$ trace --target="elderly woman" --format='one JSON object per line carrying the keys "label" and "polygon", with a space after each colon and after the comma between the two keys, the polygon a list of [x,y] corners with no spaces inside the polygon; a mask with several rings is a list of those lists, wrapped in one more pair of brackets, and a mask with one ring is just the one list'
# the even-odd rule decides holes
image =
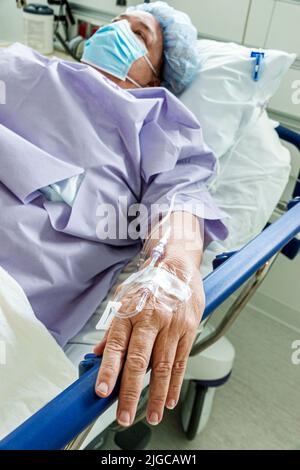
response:
{"label": "elderly woman", "polygon": [[[137,315],[114,318],[104,338],[95,348],[95,353],[104,355],[95,390],[100,397],[110,395],[122,368],[122,376],[117,418],[121,425],[128,426],[133,422],[144,376],[149,365],[152,369],[147,418],[150,424],[158,424],[162,418],[164,407],[174,408],[177,403],[188,357],[204,308],[205,301],[199,269],[203,250],[212,239],[227,237],[227,229],[220,220],[224,215],[215,205],[207,190],[207,182],[214,174],[215,158],[203,141],[201,128],[191,113],[166,88],[152,88],[161,84],[177,95],[191,82],[197,71],[198,62],[195,50],[196,31],[186,16],[160,1],[131,9],[97,32],[86,44],[81,64],[42,57],[24,46],[16,45],[0,53],[0,79],[6,83],[7,97],[6,104],[0,107],[1,164],[0,169],[0,263],[23,287],[37,316],[62,346],[82,328],[105,296],[125,264],[139,252],[143,243],[146,256],[143,266],[148,265],[150,256],[161,237],[168,233],[158,261],[160,267],[189,287],[190,295],[174,309],[160,299],[148,298]],[[136,300],[126,293],[120,299],[124,311]]]}

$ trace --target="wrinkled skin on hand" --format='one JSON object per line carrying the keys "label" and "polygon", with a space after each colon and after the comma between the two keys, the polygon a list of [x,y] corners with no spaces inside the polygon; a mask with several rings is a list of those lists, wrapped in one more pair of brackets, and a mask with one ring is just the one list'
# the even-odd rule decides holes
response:
{"label": "wrinkled skin on hand", "polygon": [[[184,257],[173,257],[163,259],[164,268],[169,270],[183,280],[189,279],[189,285],[191,289],[191,296],[185,304],[178,301],[178,307],[172,312],[166,306],[166,302],[149,297],[142,312],[129,318],[114,318],[108,331],[100,343],[95,347],[94,352],[99,355],[104,354],[96,383],[96,393],[102,397],[107,396],[112,392],[119,374],[123,366],[117,414],[118,423],[124,426],[130,426],[134,419],[147,368],[151,366],[150,392],[147,410],[147,419],[150,424],[154,425],[159,423],[163,417],[164,407],[171,409],[175,407],[178,401],[188,359],[204,309],[205,301],[202,280],[199,270]],[[132,309],[137,302],[131,298],[121,298],[123,311]]]}

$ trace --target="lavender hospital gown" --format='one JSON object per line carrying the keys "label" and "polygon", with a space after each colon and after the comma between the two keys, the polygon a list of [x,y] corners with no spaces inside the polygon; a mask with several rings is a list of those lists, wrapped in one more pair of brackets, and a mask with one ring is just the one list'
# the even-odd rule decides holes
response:
{"label": "lavender hospital gown", "polygon": [[[19,43],[0,51],[0,78],[5,97],[0,106],[0,263],[22,286],[36,314],[62,346],[79,332],[105,296],[122,268],[141,249],[141,241],[129,235],[106,239],[98,236],[99,206],[109,203],[118,213],[121,199],[129,205],[143,203],[147,208],[156,203],[170,203],[172,195],[176,191],[176,209],[190,201],[202,208],[195,212],[204,222],[205,245],[215,238],[224,239],[228,231],[220,219],[225,216],[217,207],[206,189],[207,180],[214,174],[215,158],[203,141],[201,129],[195,118],[179,101],[163,88],[152,88],[124,91],[87,65],[45,58]],[[44,187],[82,173],[82,181],[72,206],[65,203],[49,201],[39,190]]]}

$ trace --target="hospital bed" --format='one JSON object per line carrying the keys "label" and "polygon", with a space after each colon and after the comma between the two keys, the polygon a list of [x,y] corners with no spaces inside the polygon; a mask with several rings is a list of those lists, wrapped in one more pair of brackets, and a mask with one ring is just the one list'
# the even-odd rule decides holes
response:
{"label": "hospital bed", "polygon": [[[234,359],[234,349],[224,335],[233,323],[263,281],[280,252],[292,260],[296,257],[300,249],[300,178],[298,178],[290,201],[287,205],[279,204],[280,216],[276,221],[269,225],[256,237],[241,249],[235,252],[219,254],[215,259],[213,271],[203,280],[206,297],[206,307],[197,337],[193,346],[186,376],[185,397],[184,403],[188,403],[188,409],[183,405],[182,424],[188,438],[192,439],[207,421],[214,391],[219,386],[223,384],[229,379]],[[91,446],[91,442],[101,442],[101,436],[109,425],[118,431],[118,426],[113,422],[118,394],[119,382],[109,398],[98,398],[94,392],[94,386],[101,359],[90,353],[91,345],[86,344],[77,349],[80,355],[87,353],[79,365],[79,378],[65,390],[0,442],[0,450],[9,449],[22,449],[31,450],[94,448],[98,445]],[[217,326],[213,328],[207,324],[213,313],[233,294],[235,299]],[[281,139],[292,144],[300,151],[300,135],[279,125],[276,130]],[[146,401],[146,393],[150,375],[148,370],[135,424],[143,418]]]}

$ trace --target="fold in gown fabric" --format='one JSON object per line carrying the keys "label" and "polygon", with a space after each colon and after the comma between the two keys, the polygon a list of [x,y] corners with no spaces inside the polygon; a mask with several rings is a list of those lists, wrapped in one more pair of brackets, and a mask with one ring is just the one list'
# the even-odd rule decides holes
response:
{"label": "fold in gown fabric", "polygon": [[[180,208],[187,203],[197,203],[195,214],[204,220],[205,246],[213,239],[225,239],[227,230],[221,219],[225,214],[219,210],[206,189],[206,183],[214,174],[216,159],[203,141],[201,128],[191,113],[165,89],[153,88],[125,91],[87,65],[45,58],[24,46],[17,44],[0,52],[0,80],[5,83],[6,103],[0,105],[0,263],[22,286],[38,318],[43,322],[62,346],[80,330],[102,300],[121,269],[140,249],[141,241],[128,233],[107,239],[99,235],[99,207],[109,203],[118,214],[125,199],[127,206],[143,203],[147,208],[156,203],[170,203],[173,194],[177,192],[175,208]],[[48,201],[39,189],[77,175],[82,175],[82,180],[72,207],[65,203]]]}

